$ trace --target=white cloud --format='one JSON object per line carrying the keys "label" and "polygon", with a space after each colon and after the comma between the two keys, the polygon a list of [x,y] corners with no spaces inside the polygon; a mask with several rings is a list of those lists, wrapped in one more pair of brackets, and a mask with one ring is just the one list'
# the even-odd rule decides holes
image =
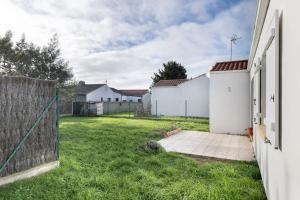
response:
{"label": "white cloud", "polygon": [[238,45],[234,47],[234,58],[247,58],[249,50],[255,10],[255,0],[242,0],[232,6],[225,6],[216,0],[89,0],[46,0],[0,0],[0,35],[4,34],[9,29],[13,31],[17,40],[24,32],[29,40],[41,45],[46,44],[54,33],[58,33],[64,58],[69,60],[78,80],[82,79],[90,83],[99,83],[107,80],[112,86],[122,88],[137,88],[148,87],[151,82],[150,76],[165,62],[175,60],[187,66],[188,76],[195,76],[203,72],[215,62],[229,57],[229,39],[233,32],[243,36]]}

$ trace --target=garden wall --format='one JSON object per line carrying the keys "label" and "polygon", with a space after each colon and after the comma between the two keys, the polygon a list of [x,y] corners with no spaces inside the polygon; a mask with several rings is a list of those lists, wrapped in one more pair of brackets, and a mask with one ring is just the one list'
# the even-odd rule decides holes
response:
{"label": "garden wall", "polygon": [[140,107],[144,104],[141,102],[73,102],[73,115],[79,116],[90,115],[90,116],[97,115],[97,109],[96,104],[102,104],[102,109],[103,109],[102,113],[105,114],[109,114],[127,112],[136,112],[139,106]]}
{"label": "garden wall", "polygon": [[125,112],[135,112],[137,109],[137,107],[142,105],[142,102],[104,102],[103,105],[103,110],[104,114],[120,113]]}
{"label": "garden wall", "polygon": [[40,122],[33,130],[27,139],[7,165],[0,173],[0,186],[1,184],[1,177],[7,176],[19,172],[38,166],[58,160],[58,135],[56,107],[56,81],[47,81],[21,77],[0,77],[0,168],[16,148],[26,134],[32,127],[48,105],[51,99],[53,103],[48,112],[44,116]]}

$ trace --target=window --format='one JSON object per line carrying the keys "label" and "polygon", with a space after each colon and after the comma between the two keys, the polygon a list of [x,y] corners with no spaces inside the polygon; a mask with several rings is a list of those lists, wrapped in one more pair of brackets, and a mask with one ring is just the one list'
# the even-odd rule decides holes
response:
{"label": "window", "polygon": [[107,101],[110,102],[111,102],[111,98],[107,98]]}
{"label": "window", "polygon": [[129,100],[129,102],[133,102],[133,100]]}
{"label": "window", "polygon": [[119,100],[119,98],[116,98],[115,101],[118,102]]}
{"label": "window", "polygon": [[142,102],[142,99],[138,99],[138,102]]}
{"label": "window", "polygon": [[101,102],[103,102],[103,97],[101,97]]}

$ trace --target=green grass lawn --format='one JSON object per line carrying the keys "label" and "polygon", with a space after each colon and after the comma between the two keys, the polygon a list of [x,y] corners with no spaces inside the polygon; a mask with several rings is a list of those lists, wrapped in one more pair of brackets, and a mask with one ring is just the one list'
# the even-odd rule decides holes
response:
{"label": "green grass lawn", "polygon": [[[155,199],[167,200],[200,199],[226,199],[231,200],[238,199],[247,200],[266,199],[263,188],[259,170],[256,163],[250,162],[199,162],[181,155],[163,152],[157,153],[145,151],[142,147],[145,142],[151,139],[157,140],[161,138],[157,130],[161,128],[169,129],[175,121],[169,120],[148,120],[104,117],[94,118],[63,118],[60,127],[61,136],[60,140],[61,144],[60,154],[61,167],[47,174],[27,180],[14,183],[0,188],[0,199],[11,200],[40,199],[100,199],[109,200],[126,199],[130,200]],[[196,130],[208,129],[208,123],[182,122],[178,125]]]}
{"label": "green grass lawn", "polygon": [[208,132],[209,130],[209,120],[208,118],[194,117],[186,117],[188,118],[182,117],[177,117],[161,116],[157,117],[153,116],[139,117],[134,117],[134,113],[132,112],[122,112],[120,113],[113,113],[104,115],[104,117],[119,118],[136,119],[140,119],[149,120],[170,122],[171,123],[177,127],[181,127],[183,129],[187,130],[204,131]]}

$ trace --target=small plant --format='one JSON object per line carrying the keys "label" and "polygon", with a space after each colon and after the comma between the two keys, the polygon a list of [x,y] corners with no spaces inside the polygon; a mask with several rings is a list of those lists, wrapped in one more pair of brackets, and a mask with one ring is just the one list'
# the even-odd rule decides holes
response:
{"label": "small plant", "polygon": [[158,142],[154,140],[149,140],[151,141],[147,141],[144,146],[144,150],[147,152],[153,152],[157,153],[161,152],[165,152],[165,150]]}
{"label": "small plant", "polygon": [[163,137],[166,137],[167,130],[166,130],[162,128],[155,130],[158,132],[156,133]]}

